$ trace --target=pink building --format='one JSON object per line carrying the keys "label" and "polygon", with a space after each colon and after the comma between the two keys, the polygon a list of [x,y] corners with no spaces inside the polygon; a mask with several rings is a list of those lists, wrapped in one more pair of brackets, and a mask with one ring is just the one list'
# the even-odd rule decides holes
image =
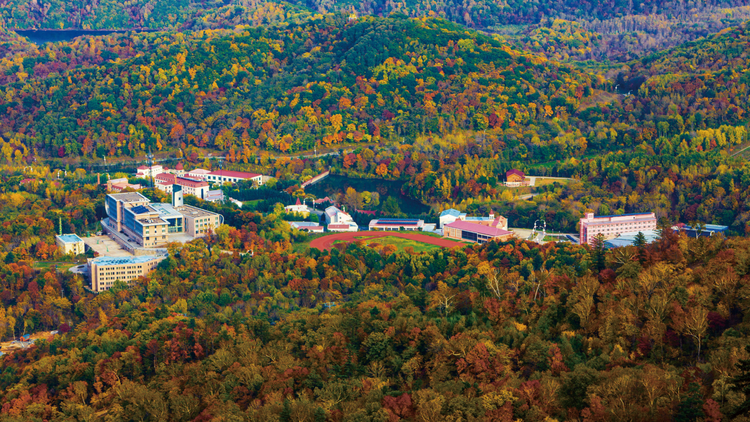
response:
{"label": "pink building", "polygon": [[596,235],[603,234],[605,239],[612,239],[623,233],[630,233],[649,230],[655,230],[657,225],[657,220],[654,213],[641,213],[617,215],[599,216],[595,217],[593,213],[587,213],[585,217],[580,220],[580,244],[592,244]]}

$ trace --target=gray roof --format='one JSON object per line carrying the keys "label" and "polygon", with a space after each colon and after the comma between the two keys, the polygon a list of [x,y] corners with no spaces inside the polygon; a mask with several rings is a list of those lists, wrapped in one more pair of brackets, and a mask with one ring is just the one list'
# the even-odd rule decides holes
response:
{"label": "gray roof", "polygon": [[75,243],[84,241],[80,238],[80,237],[75,234],[66,234],[64,235],[57,235],[56,237],[65,243]]}
{"label": "gray roof", "polygon": [[442,212],[441,211],[440,217],[447,216],[453,216],[458,217],[462,215],[462,214],[465,215],[465,213],[461,213],[461,212],[455,209],[449,209]]}

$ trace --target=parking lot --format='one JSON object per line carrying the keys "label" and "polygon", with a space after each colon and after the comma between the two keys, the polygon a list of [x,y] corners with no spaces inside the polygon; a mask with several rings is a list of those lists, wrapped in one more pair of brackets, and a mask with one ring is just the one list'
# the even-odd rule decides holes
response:
{"label": "parking lot", "polygon": [[88,237],[83,238],[85,244],[90,247],[101,256],[124,257],[133,256],[126,251],[110,238],[105,235],[100,236]]}

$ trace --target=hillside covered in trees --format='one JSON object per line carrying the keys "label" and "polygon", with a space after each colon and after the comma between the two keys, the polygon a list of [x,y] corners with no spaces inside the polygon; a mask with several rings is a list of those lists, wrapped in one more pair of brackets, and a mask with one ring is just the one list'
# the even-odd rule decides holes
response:
{"label": "hillside covered in trees", "polygon": [[[691,240],[665,231],[656,244],[606,252],[568,244],[539,245],[518,241],[415,254],[381,246],[354,244],[329,251],[291,250],[293,236],[275,214],[264,215],[223,208],[232,227],[183,247],[170,246],[171,255],[154,273],[129,288],[123,284],[97,296],[82,289],[81,276],[33,268],[34,262],[48,259],[40,248],[0,255],[5,263],[0,270],[0,340],[31,330],[59,329],[60,334],[33,347],[0,357],[0,420],[191,420],[234,419],[265,421],[454,420],[530,421],[559,420],[727,420],[747,399],[734,385],[748,359],[749,244],[747,239],[704,238]],[[15,239],[4,229],[12,219],[45,228],[38,235],[47,240],[54,222],[35,223],[34,214],[54,218],[49,208],[65,200],[71,213],[87,202],[98,216],[104,192],[89,184],[77,190],[66,184],[55,188],[40,174],[38,182],[22,188],[4,175],[2,206],[3,247]],[[242,251],[253,246],[254,257],[217,251]]]}

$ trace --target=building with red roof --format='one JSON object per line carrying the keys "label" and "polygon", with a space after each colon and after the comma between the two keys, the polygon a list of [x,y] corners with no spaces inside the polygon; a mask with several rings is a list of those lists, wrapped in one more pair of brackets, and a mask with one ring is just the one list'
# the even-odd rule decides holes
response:
{"label": "building with red roof", "polygon": [[206,175],[205,180],[212,183],[217,183],[221,184],[226,183],[235,183],[246,180],[251,180],[258,183],[259,185],[262,184],[262,175],[253,173],[225,170],[216,170],[218,171],[213,171]]}
{"label": "building with red roof", "polygon": [[514,233],[497,227],[493,227],[482,224],[459,220],[457,220],[444,226],[443,231],[444,236],[452,239],[484,243],[493,240],[506,241],[514,237]]}
{"label": "building with red roof", "polygon": [[524,186],[528,186],[529,182],[526,178],[525,174],[521,171],[516,169],[512,169],[506,172],[506,186],[513,187]]}

